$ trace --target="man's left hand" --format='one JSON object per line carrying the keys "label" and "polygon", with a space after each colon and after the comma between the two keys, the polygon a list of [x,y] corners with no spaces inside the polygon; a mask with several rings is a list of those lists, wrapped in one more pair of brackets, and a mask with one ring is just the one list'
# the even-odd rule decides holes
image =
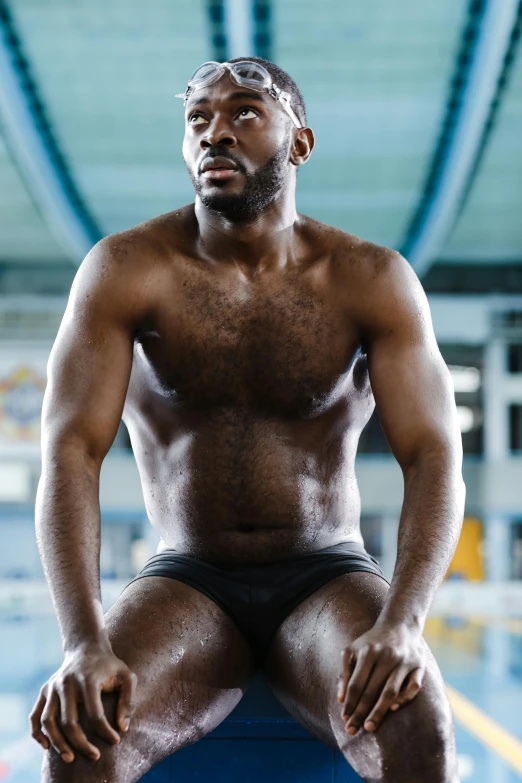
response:
{"label": "man's left hand", "polygon": [[378,624],[353,642],[342,651],[343,670],[338,682],[338,701],[344,703],[341,712],[348,734],[355,735],[362,725],[368,731],[373,731],[378,727],[388,710],[395,710],[415,698],[421,687],[426,664],[426,646],[420,631],[414,631],[403,625],[386,625]]}

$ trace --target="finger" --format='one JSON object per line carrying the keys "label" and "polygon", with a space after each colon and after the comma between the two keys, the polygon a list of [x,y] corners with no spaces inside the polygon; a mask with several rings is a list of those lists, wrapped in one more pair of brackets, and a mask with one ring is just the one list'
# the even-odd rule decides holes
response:
{"label": "finger", "polygon": [[356,654],[348,648],[346,648],[341,653],[343,664],[343,672],[339,678],[338,683],[338,688],[337,697],[339,702],[344,702],[346,695],[346,689],[356,663]]}
{"label": "finger", "polygon": [[126,670],[122,676],[122,683],[117,705],[117,724],[123,732],[127,731],[129,726],[130,720],[135,708],[136,697],[137,677],[135,673]]}
{"label": "finger", "polygon": [[111,744],[117,744],[120,740],[120,736],[111,726],[106,717],[102,701],[100,689],[98,685],[91,680],[86,683],[83,694],[87,716],[90,724],[97,734]]}
{"label": "finger", "polygon": [[375,705],[390,673],[390,663],[382,663],[375,667],[364,688],[361,693],[359,700],[348,721],[346,728],[348,734],[355,735],[360,728]]}
{"label": "finger", "polygon": [[63,689],[60,695],[61,712],[60,716],[61,730],[72,747],[93,760],[98,760],[100,757],[100,752],[98,748],[89,742],[78,720],[78,693],[77,688],[73,685],[64,684]]}
{"label": "finger", "polygon": [[363,652],[359,651],[356,663],[348,683],[346,691],[346,699],[341,713],[344,720],[348,720],[352,714],[360,700],[362,694],[370,677],[375,664],[375,658],[369,651]]}
{"label": "finger", "polygon": [[46,696],[44,691],[42,690],[30,714],[29,719],[31,730],[31,735],[46,751],[50,745],[48,737],[43,732],[41,728],[41,716],[46,704]]}
{"label": "finger", "polygon": [[[392,709],[396,709],[403,705],[408,703],[416,697],[421,688],[424,675],[424,669],[420,667],[410,672],[410,673],[403,684],[402,688],[394,702]],[[394,708],[396,703],[398,706]]]}
{"label": "finger", "polygon": [[409,667],[403,664],[394,669],[384,684],[377,702],[369,714],[364,723],[364,728],[368,731],[374,731],[380,724],[385,715],[396,700],[403,684],[409,673]]}
{"label": "finger", "polygon": [[60,729],[57,718],[60,707],[58,694],[53,690],[47,701],[42,714],[42,725],[48,738],[52,746],[65,762],[72,762],[74,759],[74,752],[66,740]]}

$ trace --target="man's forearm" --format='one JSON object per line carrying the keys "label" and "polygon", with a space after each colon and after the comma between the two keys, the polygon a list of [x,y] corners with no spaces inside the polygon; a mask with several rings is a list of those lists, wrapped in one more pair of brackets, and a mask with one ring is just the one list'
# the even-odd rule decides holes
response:
{"label": "man's forearm", "polygon": [[453,556],[461,530],[464,510],[465,491],[460,466],[448,453],[433,452],[422,457],[405,472],[405,485],[404,498],[399,528],[397,561],[386,603],[379,618],[379,622],[402,623],[422,629],[435,593],[440,585]]}
{"label": "man's forearm", "polygon": [[45,457],[36,500],[36,530],[39,551],[61,630],[65,650],[74,648],[83,643],[94,642],[103,644],[107,642],[101,602],[99,571],[100,530],[99,491],[99,469],[85,453],[75,448],[62,447]]}

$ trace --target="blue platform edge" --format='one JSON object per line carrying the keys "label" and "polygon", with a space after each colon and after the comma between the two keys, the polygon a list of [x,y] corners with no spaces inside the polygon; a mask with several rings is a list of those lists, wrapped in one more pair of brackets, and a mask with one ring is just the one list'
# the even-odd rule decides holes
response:
{"label": "blue platform edge", "polygon": [[292,717],[277,700],[261,675],[256,675],[240,702],[229,716],[211,733],[204,738],[163,760],[141,779],[141,783],[200,783],[210,780],[214,783],[314,783],[360,783],[361,779],[352,769],[340,753],[317,740]]}

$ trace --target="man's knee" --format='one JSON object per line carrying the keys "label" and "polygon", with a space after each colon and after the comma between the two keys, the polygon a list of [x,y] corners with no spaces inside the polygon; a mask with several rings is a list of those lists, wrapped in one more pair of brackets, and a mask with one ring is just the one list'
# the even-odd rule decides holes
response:
{"label": "man's knee", "polygon": [[453,722],[449,705],[445,697],[437,702],[421,691],[414,701],[404,706],[396,713],[389,714],[386,724],[386,732],[383,732],[383,754],[387,764],[394,769],[394,774],[389,781],[421,780],[425,783],[457,783],[457,766]]}
{"label": "man's knee", "polygon": [[363,729],[354,737],[342,741],[341,751],[363,779],[372,783],[423,783],[458,783],[453,721],[445,693],[427,684],[413,701],[394,712],[389,712],[375,732],[367,732]]}
{"label": "man's knee", "polygon": [[152,760],[133,744],[132,737],[125,737],[118,745],[110,745],[104,741],[97,742],[100,752],[100,757],[96,762],[77,752],[73,761],[69,763],[64,762],[58,753],[52,748],[45,752],[42,767],[41,783],[102,783],[136,783],[153,765]]}
{"label": "man's knee", "polygon": [[[115,744],[103,739],[89,721],[83,704],[79,704],[79,725],[89,741],[99,749],[101,755],[97,761],[90,759],[74,748],[74,760],[66,763],[52,747],[45,752],[42,767],[42,783],[105,783],[131,783],[140,779],[151,766],[140,748],[142,744],[138,722],[132,720],[128,733],[120,736],[120,742]],[[103,694],[102,698],[105,714],[112,727],[116,729],[116,708],[117,698],[116,694]]]}
{"label": "man's knee", "polygon": [[195,742],[206,733],[204,716],[194,716],[189,704],[178,709],[176,715],[176,724],[170,733],[165,733],[165,724],[160,714],[150,717],[139,702],[131,719],[128,731],[124,733],[118,732],[116,719],[117,693],[101,694],[105,714],[110,724],[120,735],[120,741],[114,744],[102,738],[90,722],[83,704],[79,705],[78,715],[79,723],[89,742],[99,748],[100,758],[94,761],[74,749],[75,759],[67,764],[52,747],[44,753],[41,783],[123,783],[135,783],[150,769],[165,757],[187,745]]}

